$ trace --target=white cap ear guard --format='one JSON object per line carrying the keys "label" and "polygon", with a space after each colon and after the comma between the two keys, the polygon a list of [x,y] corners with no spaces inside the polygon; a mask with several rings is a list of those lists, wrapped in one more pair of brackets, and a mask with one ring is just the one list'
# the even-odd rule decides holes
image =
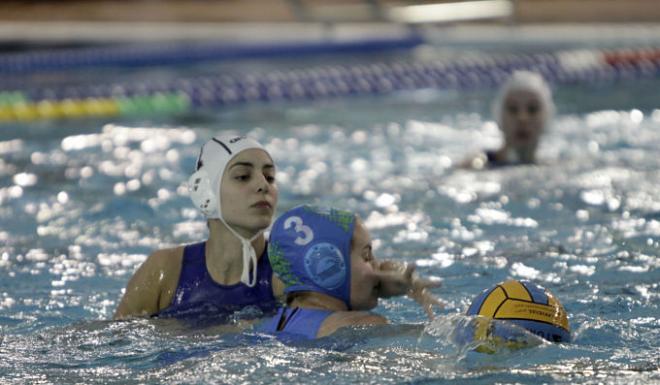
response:
{"label": "white cap ear guard", "polygon": [[194,205],[208,218],[218,218],[217,204],[218,200],[213,192],[210,179],[205,169],[201,168],[189,177],[188,184],[190,197]]}
{"label": "white cap ear guard", "polygon": [[201,148],[196,164],[196,172],[188,179],[188,187],[191,199],[194,205],[201,210],[208,219],[220,219],[221,213],[220,200],[218,195],[220,190],[220,184],[227,164],[237,155],[241,152],[248,149],[259,149],[266,151],[261,144],[250,138],[243,136],[223,134],[215,137],[205,143]]}

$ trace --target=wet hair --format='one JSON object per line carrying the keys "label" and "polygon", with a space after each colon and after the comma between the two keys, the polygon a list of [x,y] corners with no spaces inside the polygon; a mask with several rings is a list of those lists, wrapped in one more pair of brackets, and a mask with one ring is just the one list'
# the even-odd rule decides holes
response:
{"label": "wet hair", "polygon": [[509,77],[507,81],[502,84],[492,105],[492,111],[494,119],[501,128],[502,124],[502,115],[504,104],[508,95],[513,91],[518,91],[520,90],[529,91],[537,95],[541,104],[541,108],[545,111],[546,115],[544,126],[551,120],[555,112],[555,107],[552,96],[552,92],[548,84],[541,75],[535,72],[522,71],[516,71]]}

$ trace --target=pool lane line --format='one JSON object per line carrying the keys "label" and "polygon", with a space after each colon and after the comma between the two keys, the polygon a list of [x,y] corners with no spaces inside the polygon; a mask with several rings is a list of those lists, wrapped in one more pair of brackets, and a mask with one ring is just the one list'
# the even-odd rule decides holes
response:
{"label": "pool lane line", "polygon": [[160,94],[121,98],[94,98],[51,100],[43,100],[35,102],[23,100],[17,103],[0,105],[0,123],[15,122],[26,122],[40,120],[70,119],[92,117],[144,116],[163,113],[168,114],[182,113],[189,110],[190,104],[188,98],[183,94]]}
{"label": "pool lane line", "polygon": [[224,74],[208,77],[100,85],[92,84],[7,92],[2,99],[10,101],[0,105],[0,121],[16,121],[103,116],[147,115],[158,113],[179,113],[193,109],[263,102],[296,101],[309,101],[358,95],[375,95],[407,90],[425,89],[480,89],[496,87],[515,70],[530,70],[538,72],[551,83],[558,84],[601,83],[658,76],[660,72],[660,49],[647,48],[634,50],[571,50],[538,54],[517,54],[497,58],[487,57],[445,61],[377,63],[352,65],[331,65],[301,70],[273,71],[262,74],[247,74],[240,76]]}

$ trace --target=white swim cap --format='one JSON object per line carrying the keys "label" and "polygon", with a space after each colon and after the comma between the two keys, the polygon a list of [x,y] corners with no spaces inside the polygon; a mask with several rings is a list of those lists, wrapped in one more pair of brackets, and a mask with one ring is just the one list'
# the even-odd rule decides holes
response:
{"label": "white swim cap", "polygon": [[501,128],[502,122],[502,115],[503,105],[508,94],[513,91],[522,90],[529,91],[539,96],[542,107],[546,113],[545,123],[551,120],[555,111],[555,107],[552,96],[552,92],[548,84],[540,74],[529,71],[519,70],[514,72],[511,76],[501,87],[492,105],[492,110],[494,118]]}
{"label": "white swim cap", "polygon": [[222,179],[228,163],[241,152],[250,149],[260,149],[270,155],[261,144],[253,139],[244,136],[230,135],[218,135],[202,145],[196,166],[196,170],[189,179],[188,184],[189,193],[192,201],[205,215],[209,219],[218,219],[242,242],[243,264],[243,269],[241,281],[250,287],[255,286],[257,279],[257,263],[256,252],[250,243],[260,235],[261,231],[257,232],[252,238],[246,239],[236,232],[225,220],[222,214],[220,191]]}
{"label": "white swim cap", "polygon": [[248,149],[259,149],[265,152],[270,156],[263,146],[253,139],[244,136],[230,135],[224,134],[215,137],[205,143],[202,147],[196,163],[196,172],[190,177],[188,185],[191,198],[193,202],[205,215],[208,219],[221,219],[221,203],[219,198],[220,186],[227,164],[236,156],[241,152]]}

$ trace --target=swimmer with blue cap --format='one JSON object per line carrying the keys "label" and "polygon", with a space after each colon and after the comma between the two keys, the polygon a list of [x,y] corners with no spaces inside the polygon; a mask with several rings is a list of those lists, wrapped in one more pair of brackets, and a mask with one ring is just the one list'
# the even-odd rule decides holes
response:
{"label": "swimmer with blue cap", "polygon": [[[274,317],[266,321],[260,328],[262,332],[313,339],[329,335],[342,327],[354,325],[375,325],[387,323],[386,318],[368,311],[378,306],[378,298],[383,296],[383,291],[396,292],[393,288],[383,288],[394,283],[389,274],[374,257],[370,235],[361,219],[353,213],[332,208],[322,208],[311,206],[299,206],[284,213],[273,225],[269,239],[268,254],[274,272],[285,285],[286,304]],[[426,283],[410,290],[413,297],[417,296],[418,303],[421,296],[427,295],[433,304],[441,304],[425,291],[430,285]],[[405,269],[412,275],[412,268]],[[405,294],[399,290],[398,294]]]}

